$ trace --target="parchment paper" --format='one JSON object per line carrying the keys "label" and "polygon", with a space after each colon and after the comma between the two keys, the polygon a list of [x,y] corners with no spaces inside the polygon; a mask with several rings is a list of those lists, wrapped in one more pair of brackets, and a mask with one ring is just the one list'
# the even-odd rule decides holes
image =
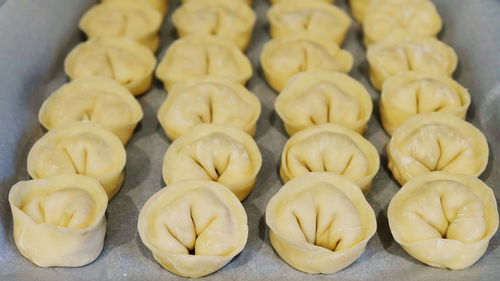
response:
{"label": "parchment paper", "polygon": [[[164,186],[161,177],[162,158],[169,144],[156,118],[156,113],[166,94],[157,80],[153,89],[139,99],[145,113],[144,119],[127,147],[128,159],[124,187],[110,203],[108,210],[108,230],[103,252],[95,262],[82,268],[37,268],[18,253],[12,237],[12,223],[7,197],[9,189],[16,181],[29,179],[26,169],[26,156],[32,144],[45,132],[37,120],[38,110],[45,97],[68,80],[63,73],[62,63],[66,55],[84,36],[77,29],[77,23],[81,15],[95,1],[85,0],[8,0],[0,9],[0,218],[0,280],[185,280],[162,269],[139,239],[136,228],[138,212],[149,197]],[[251,45],[247,53],[253,63],[255,72],[247,87],[260,98],[263,105],[256,138],[262,153],[264,162],[255,189],[243,203],[249,218],[249,240],[243,252],[221,270],[203,279],[208,280],[399,280],[500,280],[500,235],[494,236],[486,253],[478,263],[466,270],[454,271],[433,268],[422,264],[406,254],[391,236],[386,215],[387,206],[391,198],[399,188],[386,167],[387,161],[384,146],[389,139],[380,126],[378,107],[378,93],[368,84],[367,67],[358,24],[354,24],[344,45],[356,58],[352,76],[360,80],[370,91],[374,101],[375,111],[365,136],[376,145],[381,155],[382,166],[367,197],[377,215],[378,231],[368,244],[365,252],[353,265],[333,275],[309,275],[295,270],[280,259],[271,247],[264,218],[265,205],[283,184],[279,181],[278,167],[281,151],[287,138],[279,118],[272,109],[276,95],[265,82],[258,60],[263,44],[269,40],[268,25],[264,15],[269,5],[265,0],[255,0],[254,7],[259,16]],[[445,22],[445,29],[439,36],[457,51],[461,63],[454,77],[470,90],[473,102],[467,118],[487,134],[491,150],[491,158],[487,169],[481,178],[494,189],[496,196],[500,198],[500,8],[499,0],[434,0]],[[176,36],[169,17],[179,1],[171,0],[169,13],[161,32],[162,42],[159,58]],[[337,4],[348,11],[345,1],[337,0]]]}

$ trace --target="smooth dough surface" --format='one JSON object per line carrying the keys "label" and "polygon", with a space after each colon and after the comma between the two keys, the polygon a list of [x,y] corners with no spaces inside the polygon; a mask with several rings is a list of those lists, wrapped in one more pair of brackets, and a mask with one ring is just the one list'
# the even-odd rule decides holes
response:
{"label": "smooth dough surface", "polygon": [[245,199],[253,188],[262,163],[262,157],[257,145],[251,136],[230,125],[200,124],[173,142],[168,148],[163,161],[163,179],[167,185],[184,180],[195,179],[203,179],[215,181],[226,186],[241,200]]}
{"label": "smooth dough surface", "polygon": [[182,82],[191,79],[209,75],[214,76],[219,76],[239,83],[244,85],[252,75],[253,70],[250,61],[234,43],[226,39],[214,36],[204,35],[190,35],[177,40],[169,47],[164,57],[161,61],[156,71],[156,75],[164,84],[167,89],[171,89],[176,83]]}
{"label": "smooth dough surface", "polygon": [[85,265],[96,259],[102,250],[106,228],[105,214],[108,198],[101,185],[93,178],[77,175],[61,175],[45,179],[41,179],[19,182],[13,186],[9,194],[9,201],[13,217],[14,239],[17,247],[21,254],[38,266],[45,267],[55,266],[76,267]]}
{"label": "smooth dough surface", "polygon": [[344,177],[331,173],[309,173],[298,177],[285,184],[275,196],[271,199],[266,208],[266,221],[270,231],[270,237],[272,245],[277,252],[288,264],[297,269],[309,273],[315,273],[332,274],[348,266],[362,254],[368,241],[374,234],[376,230],[376,221],[374,213],[358,186]]}
{"label": "smooth dough surface", "polygon": [[[134,1],[142,4],[143,3],[153,8],[159,12],[160,12],[162,16],[165,16],[168,10],[168,6],[169,0],[132,0]],[[102,0],[100,1],[104,3],[107,2],[127,2],[131,0]]]}
{"label": "smooth dough surface", "polygon": [[152,80],[152,76],[156,63],[156,59],[153,54],[149,49],[130,39],[104,38],[92,38],[75,47],[65,59],[65,72],[71,79],[75,79],[83,77],[90,77],[101,76],[110,78],[118,82],[128,88],[132,94],[137,95],[141,94],[148,90],[151,86]]}
{"label": "smooth dough surface", "polygon": [[442,20],[435,6],[431,0],[372,0],[366,12],[363,22],[364,43],[368,45],[383,39],[393,32],[399,30],[406,33],[424,36],[436,36],[442,27]]}
{"label": "smooth dough surface", "polygon": [[304,33],[336,43],[341,45],[351,24],[351,18],[341,9],[324,1],[311,1],[295,0],[293,1],[283,1],[273,6],[268,10],[267,17],[270,23],[270,33],[273,38],[285,37],[299,33]]}
{"label": "smooth dough surface", "polygon": [[158,118],[168,137],[173,140],[185,133],[198,124],[208,123],[232,125],[251,135],[255,135],[256,131],[256,123],[259,117],[261,110],[261,105],[259,100],[256,96],[241,85],[233,81],[227,79],[210,76],[199,78],[195,78],[175,85],[168,94],[167,98],[158,111]]}
{"label": "smooth dough surface", "polygon": [[57,90],[45,100],[39,112],[39,122],[48,130],[60,127],[75,121],[85,121],[87,120],[95,122],[118,136],[125,145],[128,142],[137,124],[143,118],[143,112],[139,103],[126,88],[117,82],[111,79],[102,77],[86,77],[76,79],[64,85]]}
{"label": "smooth dough surface", "polygon": [[135,0],[122,0],[120,1],[107,1],[96,5],[91,8],[84,14],[79,23],[79,28],[90,38],[98,37],[111,38],[128,38],[134,40],[147,47],[153,52],[157,50],[160,42],[158,32],[163,19],[161,13],[150,6]]}
{"label": "smooth dough surface", "polygon": [[490,238],[496,233],[498,226],[498,214],[496,201],[493,191],[482,181],[472,176],[451,174],[443,172],[432,172],[413,179],[404,185],[402,189],[392,198],[388,210],[388,218],[392,234],[396,241],[411,255],[418,260],[431,266],[458,270],[471,266],[483,255],[487,248]]}
{"label": "smooth dough surface", "polygon": [[190,1],[176,9],[172,17],[173,23],[181,37],[194,34],[205,35],[212,35],[222,37],[232,41],[242,50],[246,49],[250,40],[256,20],[255,12],[247,5],[243,1],[227,0],[198,0]]}
{"label": "smooth dough surface", "polygon": [[121,186],[124,178],[124,168],[126,161],[126,153],[122,143],[118,137],[112,133],[104,129],[95,123],[82,121],[71,123],[48,132],[33,145],[28,155],[28,172],[33,179],[42,179],[65,174],[77,174],[89,176],[98,180],[105,190],[110,199],[117,193]]}
{"label": "smooth dough surface", "polygon": [[479,176],[487,166],[489,155],[488,143],[484,135],[473,125],[453,115],[442,113],[422,113],[409,119],[396,130],[387,146],[388,165],[394,177],[402,184],[417,176],[434,171],[445,171],[451,173]]}
{"label": "smooth dough surface", "polygon": [[351,9],[353,17],[359,22],[362,23],[366,13],[366,11],[372,0],[349,0],[350,9]]}
{"label": "smooth dough surface", "polygon": [[367,140],[355,132],[339,125],[327,124],[312,127],[299,132],[291,137],[286,143],[282,154],[280,170],[281,179],[286,182],[298,176],[311,172],[332,172],[343,176],[355,182],[365,194],[369,192],[372,180],[378,171],[380,163],[379,155],[375,147]]}
{"label": "smooth dough surface", "polygon": [[464,120],[471,100],[468,90],[446,75],[440,74],[433,74],[415,71],[403,72],[392,77],[384,83],[380,100],[380,108],[382,123],[385,129],[390,135],[405,121],[416,114],[434,112],[439,112],[452,114]]}
{"label": "smooth dough surface", "polygon": [[361,83],[346,74],[338,72],[306,72],[297,74],[290,79],[284,89],[277,98],[275,102],[275,107],[276,111],[284,123],[285,129],[290,136],[298,131],[309,128],[313,126],[329,123],[338,124],[354,130],[359,133],[363,133],[367,127],[367,123],[371,117],[373,106],[370,95]]}
{"label": "smooth dough surface", "polygon": [[312,71],[338,71],[347,73],[351,70],[353,63],[353,57],[349,52],[342,49],[336,44],[307,34],[285,37],[283,38],[276,38],[269,41],[265,44],[261,54],[260,61],[267,81],[272,88],[279,92],[283,90],[288,80],[294,75],[298,73]]}
{"label": "smooth dough surface", "polygon": [[449,46],[435,38],[431,37],[425,37],[401,31],[395,31],[384,39],[376,43],[370,45],[367,50],[367,58],[370,69],[370,79],[374,87],[380,91],[384,82],[391,77],[399,73],[409,71],[419,71],[427,73],[436,73],[451,76],[455,70],[458,62],[457,56],[454,50]]}
{"label": "smooth dough surface", "polygon": [[209,180],[188,180],[169,185],[152,196],[146,203],[139,214],[138,229],[142,241],[152,252],[155,259],[167,270],[184,277],[201,277],[219,270],[235,256],[241,252],[246,243],[248,234],[247,217],[244,209],[237,197],[225,186]]}

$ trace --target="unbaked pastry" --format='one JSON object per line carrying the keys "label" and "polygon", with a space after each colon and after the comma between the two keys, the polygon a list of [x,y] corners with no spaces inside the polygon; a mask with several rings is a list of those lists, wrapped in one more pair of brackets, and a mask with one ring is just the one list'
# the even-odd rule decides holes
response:
{"label": "unbaked pastry", "polygon": [[372,0],[366,12],[363,22],[363,27],[364,41],[367,45],[381,40],[388,36],[392,32],[399,30],[405,33],[423,36],[436,36],[442,27],[442,20],[432,1],[428,0]]}
{"label": "unbaked pastry", "polygon": [[210,75],[218,76],[229,79],[244,85],[252,75],[253,70],[250,61],[234,43],[226,39],[214,36],[204,35],[190,35],[175,41],[169,48],[160,63],[156,71],[156,76],[162,81],[167,89],[170,90],[174,84],[194,78]]}
{"label": "unbaked pastry", "polygon": [[267,17],[270,23],[270,33],[273,38],[285,37],[299,33],[306,33],[338,44],[342,44],[351,23],[350,17],[341,9],[324,1],[317,0],[313,1],[293,0],[295,1],[283,1],[273,6],[268,10]]}
{"label": "unbaked pastry", "polygon": [[465,88],[445,74],[433,74],[415,71],[409,72],[403,72],[390,78],[384,83],[380,100],[380,111],[383,126],[390,136],[405,120],[416,114],[432,112],[441,112],[451,114],[465,120],[466,113],[471,101],[469,93]]}
{"label": "unbaked pastry", "polygon": [[285,129],[290,136],[296,132],[317,125],[328,123],[333,123],[342,125],[361,133],[367,128],[367,123],[371,116],[373,107],[371,97],[362,84],[357,81],[346,74],[338,72],[307,72],[298,74],[290,78],[285,88],[276,99],[275,106],[276,111],[283,121]]}
{"label": "unbaked pastry", "polygon": [[124,177],[124,168],[126,161],[126,152],[119,138],[115,135],[92,122],[83,121],[71,123],[52,130],[48,132],[34,144],[29,152],[27,162],[28,172],[33,179],[42,179],[64,174],[77,174],[89,176],[98,180],[103,187],[110,199],[114,196],[121,187]]}
{"label": "unbaked pastry", "polygon": [[402,184],[415,177],[433,171],[445,171],[451,173],[479,176],[487,166],[489,154],[488,144],[484,135],[473,125],[457,117],[450,114],[436,112],[419,114],[412,117],[406,121],[396,130],[387,146],[388,165],[394,177]]}
{"label": "unbaked pastry", "polygon": [[232,41],[242,50],[246,49],[250,40],[256,20],[256,16],[253,10],[242,1],[228,0],[198,0],[191,1],[179,7],[174,13],[172,17],[172,21],[178,32],[180,37],[183,37],[191,34],[220,36]]}
{"label": "unbaked pastry", "polygon": [[149,6],[134,0],[122,0],[120,1],[109,1],[95,5],[84,14],[79,23],[79,28],[90,38],[98,37],[111,38],[127,38],[132,39],[156,52],[160,42],[158,32],[163,19],[161,13]]}
{"label": "unbaked pastry", "polygon": [[256,181],[256,177],[262,165],[262,157],[258,147],[252,137],[235,127],[229,125],[201,124],[195,127],[174,141],[168,148],[163,161],[163,179],[167,185],[188,179],[205,179],[217,182],[229,188],[240,200],[244,200],[252,190]]}
{"label": "unbaked pastry", "polygon": [[135,96],[143,93],[151,87],[152,80],[152,76],[156,63],[156,59],[151,51],[142,45],[130,39],[104,38],[93,38],[76,46],[66,58],[64,65],[66,74],[72,79],[83,77],[100,76],[111,78],[128,88]]}
{"label": "unbaked pastry", "polygon": [[457,56],[454,50],[444,43],[432,37],[425,37],[401,31],[395,31],[383,40],[369,46],[367,52],[367,58],[370,68],[370,78],[372,83],[376,89],[380,90],[384,82],[389,78],[401,72],[416,70],[428,73],[442,73],[451,76],[457,65]]}
{"label": "unbaked pastry", "polygon": [[298,73],[312,71],[332,71],[349,72],[353,64],[353,58],[350,53],[342,49],[336,44],[324,39],[305,34],[294,36],[273,39],[265,44],[260,59],[265,76],[270,86],[275,90],[279,92],[283,90],[289,78]]}
{"label": "unbaked pastry", "polygon": [[[169,0],[134,0],[134,1],[139,3],[143,3],[149,6],[154,8],[156,10],[161,13],[162,16],[165,16],[167,12],[168,8],[168,4]],[[113,2],[126,1],[130,1],[128,0],[101,0],[101,2]]]}
{"label": "unbaked pastry", "polygon": [[175,85],[169,92],[167,98],[158,111],[158,118],[168,137],[173,140],[185,133],[198,124],[204,123],[225,124],[234,126],[243,131],[253,136],[256,132],[256,123],[259,117],[261,110],[261,105],[258,98],[241,85],[233,81],[222,78],[211,76],[199,77]]}
{"label": "unbaked pastry", "polygon": [[282,152],[280,171],[281,177],[285,183],[298,176],[311,172],[333,172],[349,179],[355,182],[360,187],[364,194],[368,193],[371,187],[371,183],[373,178],[378,172],[380,161],[378,153],[375,147],[367,140],[360,135],[353,131],[340,125],[327,124],[312,127],[297,133],[288,140]]}
{"label": "unbaked pastry", "polygon": [[372,0],[349,0],[349,4],[352,12],[353,17],[359,22],[362,23],[365,16],[366,11]]}
{"label": "unbaked pastry", "polygon": [[106,229],[106,220],[105,215],[108,199],[102,187],[95,179],[78,175],[61,175],[46,179],[23,181],[16,183],[9,192],[9,201],[13,218],[13,233],[15,244],[22,255],[38,266],[43,267],[59,266],[70,267],[77,267],[85,265],[96,259],[102,251]]}
{"label": "unbaked pastry", "polygon": [[87,77],[76,79],[62,86],[46,99],[39,112],[39,122],[48,130],[63,126],[74,121],[82,121],[89,120],[97,123],[118,136],[125,145],[128,142],[137,124],[143,118],[143,112],[141,106],[126,88],[117,82],[108,78],[102,77]]}
{"label": "unbaked pastry", "polygon": [[405,250],[409,254],[418,260],[431,266],[457,270],[466,268],[478,261],[487,249],[489,241],[498,229],[499,219],[496,200],[492,189],[480,180],[472,176],[451,174],[443,172],[433,172],[415,178],[405,184],[402,188],[392,199],[388,208],[388,218],[391,231],[394,238]]}
{"label": "unbaked pastry", "polygon": [[142,241],[152,252],[155,259],[167,270],[184,277],[201,277],[217,271],[243,250],[247,240],[248,234],[247,217],[244,209],[237,197],[226,187],[218,183],[207,180],[187,180],[167,186],[149,198],[140,212],[138,222],[138,230]]}
{"label": "unbaked pastry", "polygon": [[332,274],[350,265],[362,254],[368,241],[376,232],[377,224],[374,211],[368,203],[358,186],[346,178],[332,173],[309,173],[298,177],[285,184],[271,199],[266,208],[266,222],[269,228],[270,239],[273,247],[276,251],[288,264],[297,269],[309,273],[315,273]]}

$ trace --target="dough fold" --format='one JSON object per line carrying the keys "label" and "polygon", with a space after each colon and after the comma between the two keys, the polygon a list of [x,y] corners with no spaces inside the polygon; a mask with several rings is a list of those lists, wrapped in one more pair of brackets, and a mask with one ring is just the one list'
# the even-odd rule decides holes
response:
{"label": "dough fold", "polygon": [[338,125],[327,124],[312,127],[302,131],[292,136],[286,143],[282,153],[280,172],[281,177],[285,183],[298,176],[311,172],[332,172],[345,177],[355,182],[365,194],[369,192],[373,178],[378,172],[380,161],[378,153],[375,147],[367,140],[355,132],[351,130]]}
{"label": "dough fold", "polygon": [[269,228],[271,243],[276,251],[288,264],[297,269],[309,273],[315,273],[332,274],[350,265],[362,254],[369,239],[375,234],[377,226],[374,211],[366,200],[359,187],[351,181],[335,174],[322,172],[323,173],[309,173],[295,178],[284,185],[271,199],[266,208],[266,221]]}
{"label": "dough fold", "polygon": [[60,175],[51,178],[17,182],[11,189],[9,193],[9,201],[13,218],[13,235],[16,246],[23,256],[38,266],[43,267],[61,266],[66,267],[79,267],[90,263],[96,259],[102,251],[106,229],[106,222],[105,213],[107,206],[108,198],[101,185],[95,180],[89,177],[78,175]]}
{"label": "dough fold", "polygon": [[194,78],[175,85],[169,92],[167,98],[160,108],[157,117],[165,131],[166,135],[172,140],[174,140],[199,124],[207,123],[231,125],[251,135],[255,135],[256,131],[256,124],[261,112],[261,105],[259,99],[244,87],[236,82],[223,78],[212,76],[204,76],[206,77]]}
{"label": "dough fold", "polygon": [[453,115],[437,112],[433,113],[425,113],[416,115],[406,121],[395,131],[387,146],[388,166],[394,176],[402,186],[409,180],[417,176],[434,171],[445,171],[451,173],[478,176],[483,172],[487,165],[489,156],[489,148],[485,136],[473,125]]}
{"label": "dough fold", "polygon": [[138,224],[138,230],[142,241],[152,252],[155,259],[166,269],[178,275],[185,277],[201,277],[217,271],[243,250],[246,243],[248,234],[247,217],[244,209],[237,197],[225,186],[209,180],[188,180],[169,185],[155,194],[146,202],[139,215]]}
{"label": "dough fold", "polygon": [[262,165],[262,157],[257,145],[251,136],[230,125],[199,124],[181,137],[175,140],[168,148],[163,161],[163,179],[167,185],[188,179],[203,179],[215,181],[226,186],[241,200],[245,199],[252,190],[256,181],[256,177]]}
{"label": "dough fold", "polygon": [[115,81],[111,79],[102,77],[87,77],[76,79],[62,86],[46,99],[42,105],[39,112],[39,122],[48,130],[60,127],[76,121],[91,121],[97,123],[105,129],[109,130],[119,137],[123,144],[126,144],[132,135],[136,125],[140,122],[143,117],[143,112],[139,103],[126,88]]}
{"label": "dough fold", "polygon": [[86,121],[70,123],[61,127],[53,129],[48,132],[34,144],[28,154],[27,165],[28,172],[33,179],[41,179],[48,178],[59,175],[76,174],[89,176],[99,181],[110,199],[117,193],[123,183],[124,175],[124,169],[126,161],[126,153],[122,143],[118,137],[112,133],[104,129],[95,123]]}
{"label": "dough fold", "polygon": [[444,172],[432,172],[415,178],[405,184],[402,188],[392,199],[389,205],[388,214],[389,223],[393,237],[405,250],[409,254],[418,260],[431,266],[457,270],[466,268],[474,264],[486,251],[490,239],[497,231],[499,222],[496,199],[492,190],[480,180],[472,176],[452,174]]}

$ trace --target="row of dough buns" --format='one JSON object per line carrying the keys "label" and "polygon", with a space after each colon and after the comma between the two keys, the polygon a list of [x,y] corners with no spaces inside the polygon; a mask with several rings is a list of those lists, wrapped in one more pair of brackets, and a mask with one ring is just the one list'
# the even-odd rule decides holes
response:
{"label": "row of dough buns", "polygon": [[91,77],[106,77],[116,81],[127,88],[134,95],[139,95],[144,93],[152,86],[153,72],[156,65],[156,60],[154,53],[158,48],[160,43],[159,32],[168,4],[168,0],[106,0],[91,7],[81,18],[79,24],[80,29],[87,35],[87,41],[76,46],[66,58],[64,67],[68,76],[72,79]]}
{"label": "row of dough buns", "polygon": [[90,121],[68,122],[49,131],[33,145],[28,155],[27,170],[33,180],[19,182],[12,187],[9,194],[9,201],[13,217],[13,234],[16,245],[21,254],[38,266],[45,267],[59,266],[72,267],[84,266],[97,258],[102,250],[106,231],[106,222],[105,213],[108,202],[119,190],[123,182],[126,153],[121,140],[117,135],[103,128],[98,124]]}
{"label": "row of dough buns", "polygon": [[364,196],[370,190],[372,180],[378,171],[380,163],[378,152],[370,142],[362,137],[372,113],[373,105],[370,95],[361,83],[346,74],[353,66],[353,56],[340,48],[352,21],[348,15],[329,1],[311,1],[283,0],[274,2],[267,14],[273,39],[264,46],[260,59],[264,73],[269,85],[279,93],[274,106],[277,113],[283,121],[286,132],[291,136],[286,143],[281,156],[280,175],[285,184],[268,203],[266,210],[266,219],[273,248],[283,260],[296,269],[308,273],[332,274],[350,265],[362,254],[369,239],[374,235],[377,226],[374,213]]}
{"label": "row of dough buns", "polygon": [[88,264],[98,257],[103,247],[106,230],[105,212],[108,203],[122,186],[126,161],[125,145],[143,116],[142,108],[133,95],[144,93],[151,85],[156,60],[152,52],[157,49],[159,42],[158,31],[167,8],[167,0],[146,0],[141,2],[128,0],[110,0],[94,5],[82,17],[78,26],[88,37],[87,41],[76,46],[66,57],[64,68],[71,81],[63,85],[46,99],[39,111],[39,121],[49,131],[32,146],[27,159],[28,172],[33,180],[20,182],[13,186],[9,194],[9,201],[13,215],[14,239],[21,254],[38,266],[46,267],[53,266],[79,267]]}
{"label": "row of dough buns", "polygon": [[256,124],[261,112],[260,100],[244,86],[253,73],[252,65],[243,52],[249,44],[257,16],[243,0],[186,0],[173,14],[173,23],[180,38],[170,45],[156,70],[156,75],[163,83],[168,95],[158,111],[157,117],[167,136],[172,142],[165,153],[162,170],[163,178],[167,186],[152,196],[143,207],[139,215],[138,230],[142,241],[151,252],[156,261],[165,269],[180,276],[198,278],[212,273],[223,267],[245,248],[248,234],[247,215],[240,201],[245,199],[252,190],[262,163],[262,156],[256,143],[252,137],[256,132]]}
{"label": "row of dough buns", "polygon": [[280,92],[284,89],[289,79],[296,74],[304,72],[315,71],[331,72],[338,71],[347,73],[351,70],[353,63],[353,58],[351,54],[340,47],[351,24],[351,18],[343,11],[330,3],[334,1],[311,0],[311,1],[289,0],[271,1],[272,5],[266,14],[270,25],[270,34],[273,39],[265,44],[260,57],[260,61],[267,82],[275,91]]}
{"label": "row of dough buns", "polygon": [[[477,178],[485,169],[488,163],[489,153],[487,140],[480,130],[464,120],[471,100],[468,90],[451,78],[458,61],[455,51],[435,37],[442,27],[442,21],[433,3],[426,0],[383,0],[361,1],[351,0],[351,5],[362,19],[365,42],[368,46],[367,57],[370,67],[370,79],[376,89],[381,90],[380,107],[382,125],[391,138],[387,146],[388,166],[394,177],[403,187],[390,201],[388,213],[390,228],[393,236],[406,252],[423,263],[439,268],[461,269],[471,266],[484,254],[490,238],[498,229],[498,215],[495,196],[489,187]],[[365,15],[361,15],[363,3],[367,7]]]}

